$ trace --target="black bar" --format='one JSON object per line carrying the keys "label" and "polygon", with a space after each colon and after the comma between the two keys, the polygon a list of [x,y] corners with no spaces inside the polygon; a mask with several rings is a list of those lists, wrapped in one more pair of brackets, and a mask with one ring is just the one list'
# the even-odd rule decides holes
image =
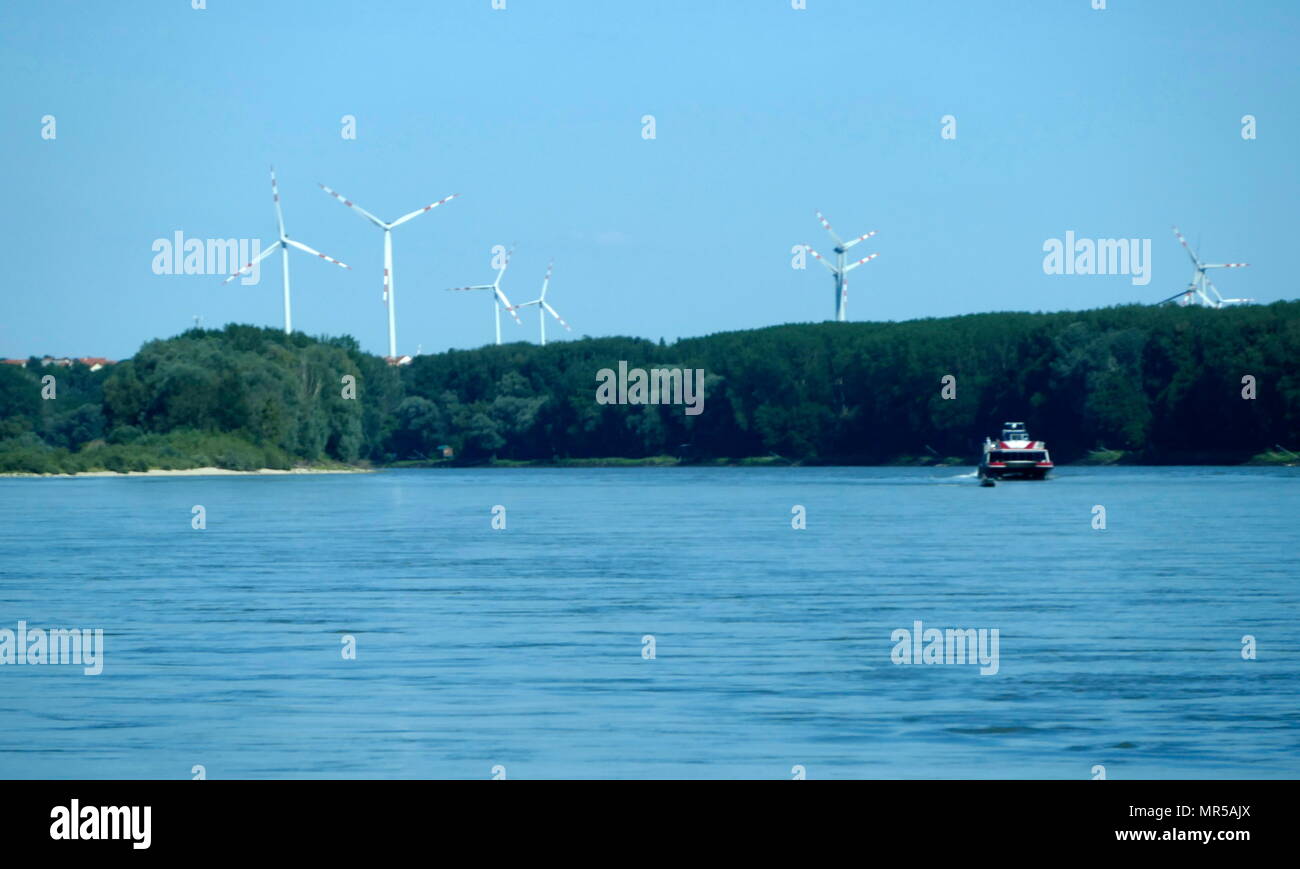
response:
{"label": "black bar", "polygon": [[[683,848],[700,836],[745,847],[803,843],[811,848],[827,836],[845,837],[844,821],[852,820],[854,846],[866,853],[888,843],[920,845],[926,854],[974,852],[1066,855],[1103,845],[1122,851],[1185,854],[1191,849],[1226,860],[1257,844],[1285,848],[1293,808],[1294,782],[1107,782],[879,781],[770,786],[732,783],[658,782],[572,784],[551,782],[467,786],[445,782],[411,781],[151,782],[8,782],[0,808],[6,853],[32,849],[51,856],[162,854],[180,856],[257,853],[330,856],[381,849],[427,849],[432,841],[457,842],[486,849],[524,845],[527,831],[570,839],[577,851],[619,831],[662,847],[677,841]],[[52,814],[75,801],[84,819],[88,807],[149,806],[149,848],[136,848],[129,832],[113,840],[54,839]]]}

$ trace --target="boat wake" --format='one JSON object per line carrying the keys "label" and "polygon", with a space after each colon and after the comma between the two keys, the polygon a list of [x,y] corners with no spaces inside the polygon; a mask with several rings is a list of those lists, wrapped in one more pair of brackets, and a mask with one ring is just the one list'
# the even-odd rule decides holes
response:
{"label": "boat wake", "polygon": [[939,482],[948,482],[973,479],[978,476],[978,470],[956,475],[940,477],[933,477],[932,479]]}

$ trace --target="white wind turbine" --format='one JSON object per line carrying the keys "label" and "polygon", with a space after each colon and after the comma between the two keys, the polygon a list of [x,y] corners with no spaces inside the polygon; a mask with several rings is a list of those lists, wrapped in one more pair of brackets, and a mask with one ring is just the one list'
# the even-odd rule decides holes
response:
{"label": "white wind turbine", "polygon": [[[1223,298],[1206,273],[1208,269],[1247,267],[1248,263],[1202,264],[1176,226],[1172,229],[1194,264],[1195,270],[1187,288],[1157,303],[1161,304],[1178,299],[1178,304],[1182,306],[1193,304],[1199,299],[1201,305],[1217,309],[1229,306],[1254,303],[1255,299],[1243,298]],[[1206,292],[1207,288],[1213,293],[1213,298]]]}
{"label": "white wind turbine", "polygon": [[546,341],[545,315],[548,311],[566,330],[572,331],[570,326],[566,322],[545,299],[553,269],[553,259],[548,266],[539,298],[534,300],[522,303],[509,309],[513,312],[528,306],[537,306],[539,314],[540,338],[541,345],[545,347]]}
{"label": "white wind turbine", "polygon": [[396,358],[395,299],[392,259],[391,230],[457,197],[460,194],[453,194],[390,222],[385,222],[326,186],[318,183],[321,189],[361,215],[384,231],[384,278],[383,297],[388,309],[389,357]]}
{"label": "white wind turbine", "polygon": [[226,278],[223,283],[227,283],[244,273],[279,249],[282,253],[283,294],[284,316],[284,332],[289,335],[292,331],[289,263],[287,251],[289,247],[293,247],[346,269],[352,269],[348,265],[313,249],[289,237],[286,232],[281,209],[275,172],[271,166],[271,183],[279,233],[277,241],[260,253],[260,255]]}
{"label": "white wind turbine", "polygon": [[836,264],[832,265],[819,254],[810,245],[803,245],[820,262],[832,272],[835,283],[835,305],[836,315],[835,319],[842,322],[846,320],[847,288],[847,273],[880,255],[876,253],[846,265],[845,260],[846,251],[857,244],[876,235],[878,231],[873,231],[845,242],[837,235],[825,217],[818,210],[817,217],[835,243],[834,250],[837,256]]}
{"label": "white wind turbine", "polygon": [[493,283],[486,285],[477,285],[452,288],[447,289],[451,291],[492,290],[493,294],[495,317],[495,326],[496,344],[501,345],[500,313],[503,305],[518,324],[523,325],[514,308],[500,287],[500,282],[507,268],[514,249],[513,243],[510,250],[506,252],[501,266]]}

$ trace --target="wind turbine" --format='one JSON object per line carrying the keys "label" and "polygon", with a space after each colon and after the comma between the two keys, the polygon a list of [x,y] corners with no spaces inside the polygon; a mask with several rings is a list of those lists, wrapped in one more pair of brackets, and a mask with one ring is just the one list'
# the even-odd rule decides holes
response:
{"label": "wind turbine", "polygon": [[539,312],[540,342],[543,347],[546,343],[545,313],[549,312],[566,330],[572,331],[571,328],[545,299],[553,269],[553,259],[548,266],[542,287],[540,298],[522,303],[510,309],[512,313],[527,306],[537,306]]}
{"label": "wind turbine", "polygon": [[835,285],[835,300],[836,320],[842,322],[846,320],[847,286],[847,273],[880,255],[875,253],[849,264],[845,264],[845,252],[855,245],[877,234],[875,230],[845,242],[837,235],[825,217],[818,210],[817,217],[835,243],[834,250],[837,256],[836,265],[832,265],[809,245],[804,246],[815,258],[830,270],[834,277]]}
{"label": "wind turbine", "polygon": [[286,232],[280,202],[275,172],[272,166],[270,171],[273,199],[278,224],[279,236],[277,241],[260,253],[260,255],[226,278],[223,285],[249,270],[255,265],[272,254],[277,248],[281,250],[282,257],[284,320],[284,330],[286,334],[292,333],[289,265],[287,252],[289,247],[293,247],[346,269],[352,269],[348,265],[313,249],[289,237]]}
{"label": "wind turbine", "polygon": [[493,284],[448,288],[448,291],[492,290],[493,294],[495,314],[495,332],[497,345],[501,345],[500,311],[503,305],[518,324],[523,325],[512,305],[500,287],[500,282],[507,268],[514,248],[513,244],[506,254]]}
{"label": "wind turbine", "polygon": [[[1181,306],[1193,305],[1198,298],[1203,306],[1218,309],[1229,306],[1254,303],[1255,299],[1243,298],[1223,298],[1206,273],[1209,269],[1246,267],[1247,263],[1203,264],[1176,226],[1172,229],[1194,264],[1195,270],[1188,287],[1156,304],[1162,304],[1178,299]],[[1213,298],[1206,292],[1207,288],[1213,293]]]}
{"label": "wind turbine", "polygon": [[321,189],[372,222],[384,232],[384,275],[383,298],[388,309],[389,357],[396,358],[395,299],[392,260],[391,230],[457,197],[455,193],[403,216],[391,222],[385,222],[326,186],[318,183]]}

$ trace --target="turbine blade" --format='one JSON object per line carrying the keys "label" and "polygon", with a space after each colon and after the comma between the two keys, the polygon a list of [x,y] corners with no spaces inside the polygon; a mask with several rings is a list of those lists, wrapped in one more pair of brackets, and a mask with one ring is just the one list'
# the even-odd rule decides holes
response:
{"label": "turbine blade", "polygon": [[265,249],[255,258],[241,268],[224,279],[223,284],[228,283],[235,278],[252,269],[253,266],[269,256],[282,246],[282,242],[278,240]]}
{"label": "turbine blade", "polygon": [[503,262],[494,281],[494,288],[498,288],[501,280],[505,272],[508,268],[510,260],[517,243],[513,243],[507,252]]}
{"label": "turbine blade", "polygon": [[816,251],[808,245],[804,245],[805,249],[810,253],[829,270],[834,274],[838,274],[836,267],[832,265]]}
{"label": "turbine blade", "polygon": [[1221,293],[1208,277],[1204,278],[1206,283],[1213,292],[1219,306],[1242,301],[1237,299],[1227,299],[1222,296]]}
{"label": "turbine blade", "polygon": [[1250,263],[1226,263],[1224,264],[1207,264],[1202,266],[1203,269],[1230,268],[1248,267]]}
{"label": "turbine blade", "polygon": [[846,250],[851,247],[878,234],[878,231],[872,231],[853,239],[842,245],[842,247]]}
{"label": "turbine blade", "polygon": [[1179,230],[1178,227],[1174,226],[1173,231],[1195,265],[1199,269],[1201,268],[1201,264],[1195,253],[1193,252],[1188,243]]}
{"label": "turbine blade", "polygon": [[518,324],[522,325],[522,322],[515,311],[513,307],[504,293],[499,287],[494,287],[496,297],[497,297],[516,322]]}
{"label": "turbine blade", "polygon": [[495,285],[472,285],[474,286],[469,286],[446,288],[449,291],[459,291],[482,290],[492,290],[496,289]]}
{"label": "turbine blade", "polygon": [[278,191],[277,179],[273,165],[270,169],[271,184],[273,195],[273,200],[278,223],[279,234],[281,238],[285,238],[285,228]]}
{"label": "turbine blade", "polygon": [[352,269],[349,265],[313,249],[293,239],[286,239],[286,243],[298,249],[346,269]]}
{"label": "turbine blade", "polygon": [[1192,292],[1191,288],[1180,290],[1180,291],[1172,295],[1153,304],[1158,305],[1167,303]]}
{"label": "turbine blade", "polygon": [[555,310],[554,308],[547,303],[542,302],[542,306],[567,330],[572,331],[571,328]]}
{"label": "turbine blade", "polygon": [[389,228],[398,226],[439,206],[457,197],[459,194],[454,193],[442,199],[415,211],[401,217],[391,224]]}
{"label": "turbine blade", "polygon": [[553,270],[553,266],[554,260],[552,259],[548,265],[548,268],[543,283],[539,301],[545,298],[546,293]]}
{"label": "turbine blade", "polygon": [[847,265],[845,268],[845,273],[850,271],[865,263],[866,263],[878,257],[880,253],[875,253]]}
{"label": "turbine blade", "polygon": [[818,219],[823,227],[831,236],[838,246],[843,244],[843,242],[835,232],[828,221],[820,211],[817,211],[816,214]]}
{"label": "turbine blade", "polygon": [[381,220],[335,191],[322,184],[317,185],[327,193],[348,207],[353,209],[378,226],[385,229],[390,228]]}

